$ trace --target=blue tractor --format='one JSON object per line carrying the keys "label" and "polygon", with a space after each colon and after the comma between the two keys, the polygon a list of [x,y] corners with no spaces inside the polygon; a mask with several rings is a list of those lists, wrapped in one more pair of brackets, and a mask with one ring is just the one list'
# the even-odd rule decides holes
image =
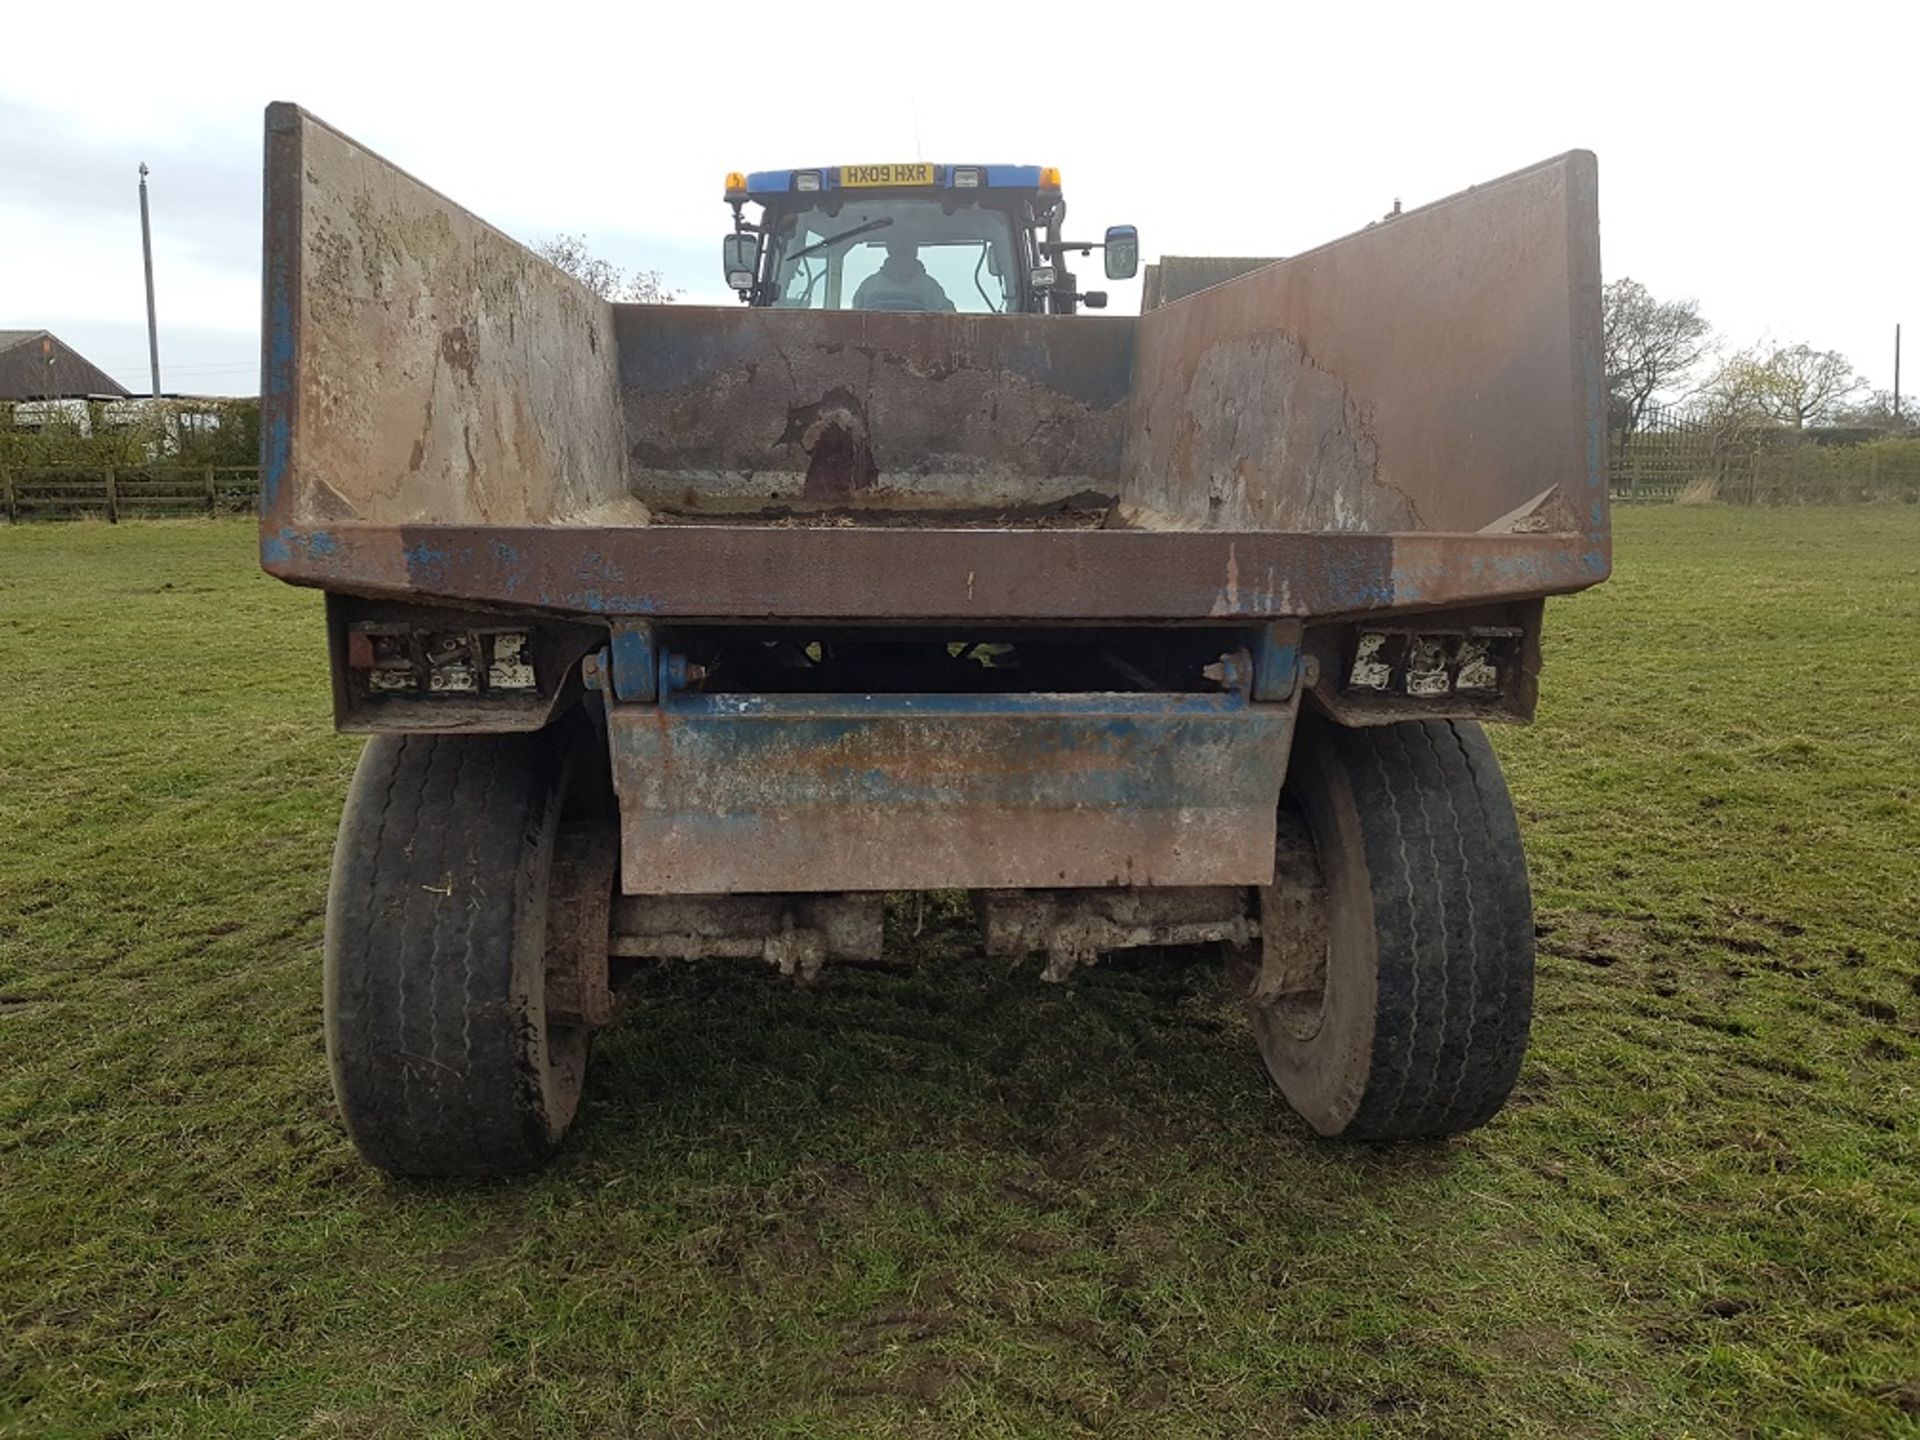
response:
{"label": "blue tractor", "polygon": [[[1138,236],[1134,226],[1111,226],[1100,242],[1063,239],[1066,210],[1058,168],[1014,165],[961,165],[915,162],[730,173],[724,197],[733,210],[734,230],[722,242],[726,282],[751,306],[779,309],[895,311],[976,314],[1070,314],[1081,307],[1102,308],[1108,297],[1101,291],[1078,291],[1064,257],[1102,249],[1107,278],[1130,279],[1138,269]],[[747,217],[748,204],[761,207],[758,224]]]}

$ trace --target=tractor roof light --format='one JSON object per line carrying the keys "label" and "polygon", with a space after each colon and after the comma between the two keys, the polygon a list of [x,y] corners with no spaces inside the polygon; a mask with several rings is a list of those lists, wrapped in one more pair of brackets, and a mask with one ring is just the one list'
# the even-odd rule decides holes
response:
{"label": "tractor roof light", "polygon": [[1042,168],[1038,188],[1043,191],[1059,192],[1062,188],[1061,170],[1057,167],[1048,166]]}
{"label": "tractor roof light", "polygon": [[747,194],[747,178],[744,172],[728,172],[725,179],[725,197],[730,200],[735,199],[744,199]]}
{"label": "tractor roof light", "polygon": [[794,187],[797,191],[806,192],[818,192],[822,187],[822,179],[820,171],[801,171],[794,174]]}
{"label": "tractor roof light", "polygon": [[955,188],[980,188],[982,181],[981,170],[977,167],[955,167],[952,172],[952,183]]}

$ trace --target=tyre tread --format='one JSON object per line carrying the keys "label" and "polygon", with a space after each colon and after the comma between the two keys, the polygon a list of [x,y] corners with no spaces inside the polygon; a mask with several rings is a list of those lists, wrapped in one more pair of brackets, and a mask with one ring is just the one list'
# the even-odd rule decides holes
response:
{"label": "tyre tread", "polygon": [[542,1107],[537,1026],[514,1004],[516,964],[525,967],[529,904],[542,835],[552,833],[547,812],[559,803],[551,769],[530,736],[374,736],[355,773],[336,849],[327,920],[327,1036],[337,1100],[355,1143],[369,1162],[393,1173],[421,1175],[493,1174],[539,1165],[553,1149]]}
{"label": "tyre tread", "polygon": [[1529,1034],[1534,953],[1531,902],[1517,820],[1491,748],[1478,724],[1462,721],[1412,721],[1361,730],[1332,731],[1353,787],[1373,901],[1378,970],[1372,1053],[1362,1099],[1344,1133],[1356,1138],[1403,1139],[1456,1133],[1483,1124],[1502,1107],[1517,1077]]}

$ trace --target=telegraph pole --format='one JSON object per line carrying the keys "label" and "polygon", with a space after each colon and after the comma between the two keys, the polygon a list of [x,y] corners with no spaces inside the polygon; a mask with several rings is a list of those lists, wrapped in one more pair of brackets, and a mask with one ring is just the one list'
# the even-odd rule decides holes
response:
{"label": "telegraph pole", "polygon": [[1897,427],[1901,417],[1901,326],[1896,322],[1895,335],[1893,401],[1893,418]]}
{"label": "telegraph pole", "polygon": [[139,166],[139,193],[145,277],[151,372],[152,395],[157,400],[161,394],[160,368],[159,363],[147,181],[148,167],[143,161]]}

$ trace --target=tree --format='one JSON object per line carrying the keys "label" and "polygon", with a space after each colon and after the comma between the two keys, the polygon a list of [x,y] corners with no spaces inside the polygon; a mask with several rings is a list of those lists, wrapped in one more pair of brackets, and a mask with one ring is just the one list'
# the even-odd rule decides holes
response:
{"label": "tree", "polygon": [[1896,416],[1893,393],[1890,389],[1873,390],[1866,398],[1838,408],[1831,417],[1834,423],[1847,426],[1893,430],[1910,429],[1920,424],[1920,398],[1910,393],[1903,395]]}
{"label": "tree", "polygon": [[657,304],[672,303],[680,292],[666,288],[660,271],[637,269],[629,274],[616,265],[592,253],[584,236],[564,233],[538,242],[531,247],[535,253],[609,301]]}
{"label": "tree", "polygon": [[1747,350],[1725,357],[1692,396],[1692,410],[1716,436],[1747,434],[1776,427],[1767,401],[1772,382],[1767,363],[1756,350]]}
{"label": "tree", "polygon": [[1693,413],[1703,426],[1711,465],[1711,484],[1723,495],[1737,477],[1744,477],[1750,498],[1757,453],[1781,434],[1769,411],[1766,398],[1770,383],[1766,362],[1753,350],[1736,353],[1721,360],[1707,380],[1691,395]]}
{"label": "tree", "polygon": [[1761,403],[1771,417],[1797,430],[1830,418],[1865,387],[1848,360],[1837,352],[1819,352],[1804,343],[1774,350],[1762,366]]}
{"label": "tree", "polygon": [[1625,277],[1607,284],[1603,290],[1604,363],[1610,425],[1622,446],[1638,429],[1654,396],[1680,382],[1707,352],[1711,329],[1694,299],[1659,301],[1638,281]]}

